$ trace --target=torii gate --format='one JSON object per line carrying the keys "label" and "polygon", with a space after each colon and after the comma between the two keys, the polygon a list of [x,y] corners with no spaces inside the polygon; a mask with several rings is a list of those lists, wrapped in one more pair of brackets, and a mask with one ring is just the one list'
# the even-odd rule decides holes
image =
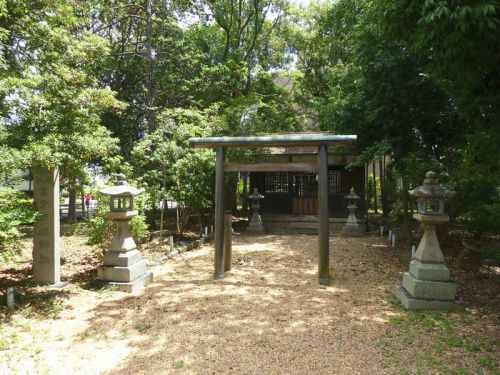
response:
{"label": "torii gate", "polygon": [[[284,172],[303,171],[318,171],[318,177],[318,272],[319,284],[330,285],[329,263],[328,172],[328,146],[348,145],[357,140],[357,135],[337,135],[321,134],[298,134],[267,136],[239,137],[223,137],[189,138],[189,144],[193,147],[216,148],[215,212],[215,251],[214,280],[224,277],[224,172],[251,171],[280,171]],[[310,146],[318,147],[318,159],[317,163],[290,162],[277,164],[273,163],[255,163],[251,164],[231,163],[225,163],[225,152],[227,147],[269,148],[274,147],[305,147]]]}

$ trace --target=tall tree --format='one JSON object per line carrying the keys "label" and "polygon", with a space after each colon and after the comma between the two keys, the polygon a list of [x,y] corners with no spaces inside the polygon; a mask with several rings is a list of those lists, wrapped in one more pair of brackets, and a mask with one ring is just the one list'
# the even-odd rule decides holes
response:
{"label": "tall tree", "polygon": [[100,116],[107,111],[120,112],[125,105],[117,100],[113,91],[100,86],[99,75],[103,68],[103,59],[109,52],[107,41],[87,31],[87,20],[80,15],[78,3],[56,0],[49,2],[23,2],[11,0],[7,2],[1,21],[8,31],[3,47],[6,64],[0,76],[1,108],[6,120],[2,125],[6,144],[21,153],[25,166],[50,165],[60,165],[64,177],[71,181],[82,175],[85,163],[111,158],[117,149],[117,144],[106,128],[102,126]]}
{"label": "tall tree", "polygon": [[[299,52],[306,57],[300,59],[304,76],[311,75],[323,84],[320,90],[304,82],[304,96],[314,105],[323,128],[341,132],[353,132],[359,134],[359,148],[374,152],[386,146],[396,168],[409,185],[419,184],[425,171],[432,168],[442,172],[443,179],[461,190],[455,204],[455,216],[481,224],[472,229],[480,231],[493,230],[500,220],[497,214],[490,214],[499,206],[497,175],[490,172],[499,166],[499,154],[492,150],[500,148],[499,138],[494,129],[498,121],[499,96],[498,91],[499,63],[498,48],[499,6],[497,1],[458,2],[429,0],[423,3],[408,1],[396,2],[385,0],[375,2],[343,0],[318,10],[313,18],[311,36],[298,45]],[[343,42],[339,49],[331,47],[330,39]]]}

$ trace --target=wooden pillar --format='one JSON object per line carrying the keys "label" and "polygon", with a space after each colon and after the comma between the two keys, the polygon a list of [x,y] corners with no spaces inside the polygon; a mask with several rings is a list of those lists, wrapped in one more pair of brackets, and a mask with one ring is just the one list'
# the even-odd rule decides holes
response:
{"label": "wooden pillar", "polygon": [[231,210],[225,210],[225,227],[224,250],[224,272],[231,271],[232,251],[232,214]]}
{"label": "wooden pillar", "polygon": [[219,145],[216,150],[216,170],[215,193],[215,250],[214,273],[214,279],[219,279],[223,277],[224,271],[224,170],[225,148]]}
{"label": "wooden pillar", "polygon": [[329,238],[328,187],[328,150],[326,145],[320,145],[318,148],[318,248],[319,252],[318,263],[318,269],[319,283],[325,285],[330,285],[329,264]]}

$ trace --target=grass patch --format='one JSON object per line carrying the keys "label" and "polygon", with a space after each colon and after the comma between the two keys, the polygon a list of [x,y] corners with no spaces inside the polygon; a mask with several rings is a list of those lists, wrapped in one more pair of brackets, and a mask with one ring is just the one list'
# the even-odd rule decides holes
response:
{"label": "grass patch", "polygon": [[9,334],[4,333],[3,331],[2,334],[0,338],[0,351],[5,351],[13,348],[11,347],[16,344],[19,340],[19,336],[17,332],[13,332]]}
{"label": "grass patch", "polygon": [[153,326],[149,323],[140,322],[140,323],[135,324],[134,327],[137,330],[141,332],[145,331],[151,328]]}
{"label": "grass patch", "polygon": [[97,329],[89,328],[82,333],[82,338],[85,339],[104,340],[106,337],[106,335],[102,332],[98,330]]}
{"label": "grass patch", "polygon": [[180,370],[180,369],[184,368],[186,364],[185,363],[183,360],[179,360],[174,363],[174,369]]}
{"label": "grass patch", "polygon": [[387,303],[395,307],[400,309],[404,309],[404,307],[399,299],[392,294],[393,293],[388,293],[388,294],[385,299]]}
{"label": "grass patch", "polygon": [[441,354],[444,353],[445,349],[445,346],[441,343],[440,343],[436,345],[435,351],[437,354]]}
{"label": "grass patch", "polygon": [[268,343],[269,343],[269,339],[266,337],[262,337],[260,338],[255,342],[257,343],[255,344],[264,345]]}
{"label": "grass patch", "polygon": [[398,372],[398,375],[421,375],[422,373],[418,371],[414,372],[409,371],[404,369],[400,369]]}
{"label": "grass patch", "polygon": [[477,358],[477,361],[480,365],[493,372],[495,375],[500,374],[500,372],[495,364],[494,359],[492,356],[488,355]]}
{"label": "grass patch", "polygon": [[53,317],[57,317],[64,309],[63,305],[59,302],[55,301],[52,301],[47,303],[43,306],[42,311],[46,314]]}
{"label": "grass patch", "polygon": [[455,348],[459,348],[464,346],[464,342],[463,341],[460,337],[454,336],[446,336],[442,338],[442,339],[447,346],[450,347]]}
{"label": "grass patch", "polygon": [[409,331],[412,327],[413,326],[409,323],[405,317],[391,317],[389,320],[389,324],[395,326],[397,326],[405,330],[405,331]]}
{"label": "grass patch", "polygon": [[476,352],[480,351],[481,347],[479,344],[472,342],[471,343],[467,343],[465,344],[465,348],[470,352]]}

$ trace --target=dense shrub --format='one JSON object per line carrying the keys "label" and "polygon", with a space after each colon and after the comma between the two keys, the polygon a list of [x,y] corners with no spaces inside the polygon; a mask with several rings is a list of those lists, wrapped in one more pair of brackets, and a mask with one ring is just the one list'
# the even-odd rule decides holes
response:
{"label": "dense shrub", "polygon": [[[115,232],[115,226],[110,219],[109,198],[98,193],[97,198],[98,201],[96,214],[78,226],[78,232],[89,236],[88,242],[92,245],[96,245],[103,250],[107,250]],[[139,244],[144,243],[149,237],[149,231],[144,214],[139,204],[139,215],[133,218],[129,224],[129,229],[136,243]]]}
{"label": "dense shrub", "polygon": [[26,194],[22,192],[11,190],[0,191],[0,257],[7,257],[19,248],[22,235],[17,227],[23,224],[32,224],[36,219],[38,215],[32,199]]}

